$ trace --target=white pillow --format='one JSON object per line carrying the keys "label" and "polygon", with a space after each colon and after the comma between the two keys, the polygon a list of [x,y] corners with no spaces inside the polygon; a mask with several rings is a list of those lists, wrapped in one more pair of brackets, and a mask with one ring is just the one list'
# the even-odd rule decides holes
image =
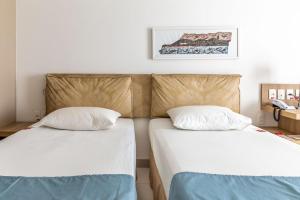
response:
{"label": "white pillow", "polygon": [[186,106],[174,108],[167,111],[172,120],[174,126],[180,129],[195,130],[225,130],[242,129],[246,127],[252,123],[252,119],[234,112],[228,108],[217,106],[211,106],[205,105],[207,106]]}
{"label": "white pillow", "polygon": [[95,107],[66,107],[68,108],[63,108],[55,111],[51,113],[46,116],[40,121],[32,125],[32,127],[36,127],[45,126],[54,128],[58,129],[71,130],[95,130],[108,129],[112,128],[115,124],[117,119],[122,115],[115,111],[103,108]]}

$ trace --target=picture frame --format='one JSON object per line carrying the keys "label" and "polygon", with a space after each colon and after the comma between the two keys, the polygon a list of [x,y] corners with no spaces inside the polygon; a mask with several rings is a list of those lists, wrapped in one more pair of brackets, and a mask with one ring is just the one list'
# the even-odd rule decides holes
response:
{"label": "picture frame", "polygon": [[153,59],[221,59],[234,59],[238,58],[238,28],[233,26],[217,27],[210,27],[205,26],[201,27],[152,27],[152,55]]}

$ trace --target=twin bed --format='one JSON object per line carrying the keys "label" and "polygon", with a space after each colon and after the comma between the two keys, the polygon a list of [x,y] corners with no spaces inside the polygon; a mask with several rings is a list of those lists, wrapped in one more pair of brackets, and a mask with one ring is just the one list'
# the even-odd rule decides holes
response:
{"label": "twin bed", "polygon": [[35,128],[21,131],[0,142],[0,199],[10,200],[15,199],[81,199],[85,200],[104,199],[119,199],[123,200],[136,199],[135,178],[135,139],[133,117],[152,117],[149,126],[149,133],[151,145],[150,164],[150,178],[155,200],[214,199],[248,199],[252,200],[269,199],[300,199],[300,147],[295,144],[266,132],[259,132],[257,127],[249,126],[242,130],[218,131],[199,131],[181,130],[174,127],[167,114],[168,109],[185,105],[201,105],[205,104],[222,106],[230,108],[234,111],[239,112],[240,106],[239,82],[240,76],[235,75],[53,75],[47,75],[46,100],[47,114],[60,108],[74,106],[82,106],[105,107],[119,112],[122,116],[111,129],[94,131],[80,131],[60,130],[44,127]]}
{"label": "twin bed", "polygon": [[209,200],[221,199],[226,200],[293,200],[300,199],[300,146],[267,132],[262,132],[260,128],[251,125],[239,130],[228,130],[224,131],[216,130],[184,130],[173,127],[176,123],[167,117],[167,113],[170,108],[188,105],[217,105],[230,108],[239,113],[240,105],[239,76],[235,75],[157,75],[153,77],[152,102],[151,115],[157,119],[150,120],[149,135],[151,143],[150,166],[150,178],[155,200],[186,200],[190,199]]}
{"label": "twin bed", "polygon": [[135,136],[133,123],[133,119],[118,119],[114,128],[110,130],[90,131],[78,131],[58,130],[51,128],[43,127],[30,129],[21,131],[2,141],[0,147],[0,199],[6,200],[19,199],[25,200],[44,199],[48,200],[57,199],[73,200],[78,199],[82,200],[107,199],[119,199],[130,200],[136,198],[135,181]]}
{"label": "twin bed", "polygon": [[151,180],[156,200],[166,200],[203,199],[207,200],[214,199],[228,199],[267,200],[300,199],[300,158],[299,153],[300,149],[298,145],[269,133],[263,132],[257,132],[258,128],[254,126],[250,126],[243,130],[225,131],[187,131],[174,128],[170,119],[153,119],[150,123],[149,131],[152,149],[151,162]]}
{"label": "twin bed", "polygon": [[64,107],[81,106],[106,107],[119,112],[123,116],[117,120],[113,128],[106,130],[89,131],[79,130],[62,130],[50,128],[44,126],[21,131],[5,139],[0,142],[0,200],[32,200],[36,199],[47,200],[59,199],[70,200],[111,200],[120,199],[129,200],[136,199],[136,190],[135,183],[136,165],[135,134],[133,120],[132,103],[131,76],[125,75],[51,75],[47,75],[46,95],[46,102],[47,114]]}

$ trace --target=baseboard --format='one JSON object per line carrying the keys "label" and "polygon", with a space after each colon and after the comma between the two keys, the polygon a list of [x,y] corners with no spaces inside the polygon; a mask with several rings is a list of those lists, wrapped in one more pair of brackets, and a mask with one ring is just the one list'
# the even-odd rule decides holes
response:
{"label": "baseboard", "polygon": [[137,159],[136,162],[136,166],[139,168],[149,168],[149,159]]}

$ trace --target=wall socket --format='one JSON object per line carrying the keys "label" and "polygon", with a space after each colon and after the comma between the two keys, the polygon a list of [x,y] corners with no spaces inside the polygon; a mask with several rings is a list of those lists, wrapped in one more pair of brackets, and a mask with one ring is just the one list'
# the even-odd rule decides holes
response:
{"label": "wall socket", "polygon": [[277,93],[276,89],[269,89],[269,99],[272,100],[277,98]]}
{"label": "wall socket", "polygon": [[[287,99],[289,100],[293,100],[294,98],[294,89],[287,89],[286,96],[287,94]],[[292,95],[289,95],[290,94]]]}
{"label": "wall socket", "polygon": [[285,89],[278,89],[278,99],[281,100],[285,100]]}

